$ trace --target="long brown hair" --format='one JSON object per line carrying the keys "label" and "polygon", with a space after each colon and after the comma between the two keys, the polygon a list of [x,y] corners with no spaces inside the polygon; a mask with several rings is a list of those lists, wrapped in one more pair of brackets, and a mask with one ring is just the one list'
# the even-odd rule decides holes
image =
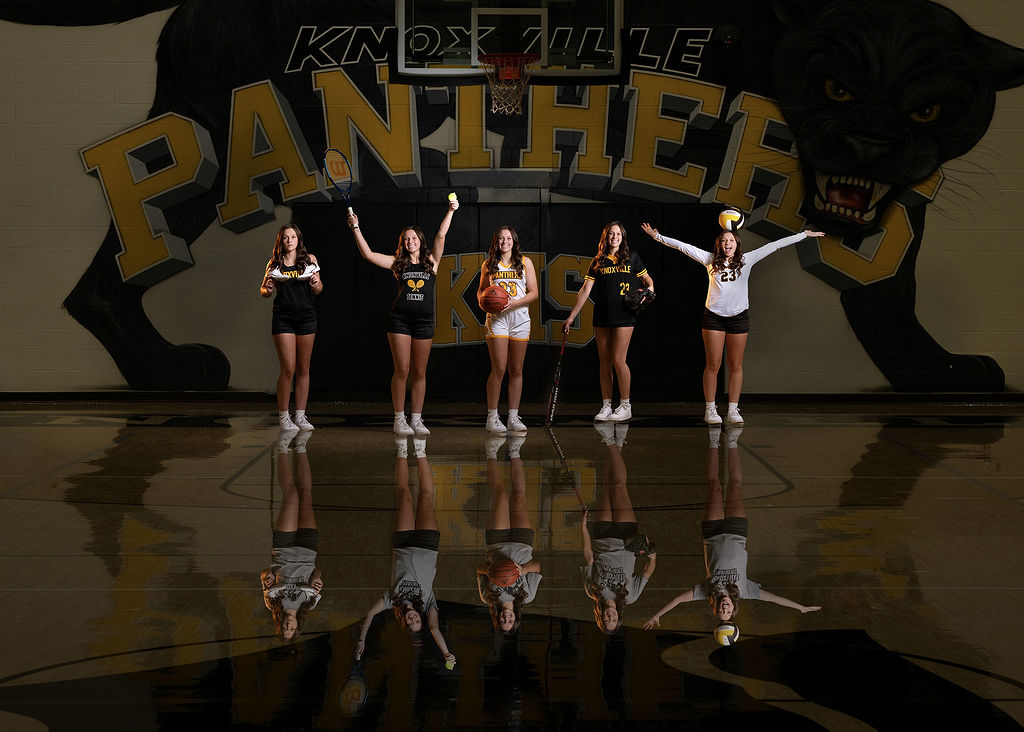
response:
{"label": "long brown hair", "polygon": [[519,276],[523,275],[524,267],[523,256],[520,247],[519,238],[515,229],[510,225],[501,225],[494,232],[488,254],[488,258],[486,263],[488,274],[496,274],[499,270],[498,266],[501,258],[501,254],[498,248],[498,239],[501,231],[506,230],[510,232],[513,242],[513,246],[511,252],[511,266]]}
{"label": "long brown hair", "polygon": [[601,632],[610,635],[618,633],[623,625],[623,610],[627,603],[628,589],[624,584],[615,588],[615,595],[611,599],[618,615],[619,620],[615,629],[609,631],[604,624],[602,606],[604,599],[601,590],[601,586],[591,580],[587,586],[587,593],[593,601],[593,611],[596,622]]}
{"label": "long brown hair", "polygon": [[626,229],[620,221],[616,220],[608,223],[603,230],[598,245],[598,251],[591,264],[591,272],[595,271],[604,265],[605,261],[609,259],[609,254],[608,235],[611,227],[616,226],[620,229],[621,234],[621,238],[616,257],[618,262],[628,262],[631,257],[631,253],[628,243]]}
{"label": "long brown hair", "polygon": [[306,617],[316,603],[317,599],[316,594],[305,601],[296,611],[296,629],[291,639],[284,639],[284,621],[287,616],[282,601],[279,597],[267,598],[266,603],[272,614],[276,635],[286,642],[295,643],[302,630]]}
{"label": "long brown hair", "polygon": [[303,268],[311,263],[311,258],[305,247],[303,236],[300,229],[295,224],[286,224],[280,228],[276,235],[275,240],[271,263],[271,269],[282,266],[284,232],[288,229],[295,231],[297,237],[296,258],[296,265]]}
{"label": "long brown hair", "polygon": [[733,583],[723,585],[713,586],[709,595],[713,609],[716,614],[722,600],[726,595],[732,600],[733,606],[733,611],[729,619],[730,621],[736,618],[739,608],[740,593],[737,585]]}
{"label": "long brown hair", "polygon": [[417,235],[420,241],[420,248],[419,263],[432,271],[434,267],[432,253],[427,247],[424,231],[418,225],[411,225],[403,228],[400,232],[394,262],[391,268],[396,277],[405,272],[412,263],[410,254],[403,244],[403,238],[406,232],[411,231]]}
{"label": "long brown hair", "polygon": [[[500,630],[501,598],[501,592],[490,587],[490,579],[485,575],[477,575],[478,581],[478,588],[482,597],[488,606],[490,615],[494,628]],[[512,628],[507,631],[501,631],[507,636],[513,636],[519,632],[522,621],[522,611],[527,593],[526,588],[521,585],[514,593],[510,593],[513,597],[513,611],[515,618]]]}
{"label": "long brown hair", "polygon": [[[744,262],[743,258],[741,241],[738,235],[733,232],[728,232],[722,231],[716,238],[714,242],[712,266],[712,272],[716,273],[729,269],[738,276],[740,275]],[[726,233],[732,233],[736,242],[736,250],[730,263],[724,252],[723,245],[723,238]]]}

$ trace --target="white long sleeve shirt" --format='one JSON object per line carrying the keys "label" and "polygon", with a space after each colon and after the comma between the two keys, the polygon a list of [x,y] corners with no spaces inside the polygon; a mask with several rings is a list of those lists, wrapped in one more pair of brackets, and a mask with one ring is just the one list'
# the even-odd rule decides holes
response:
{"label": "white long sleeve shirt", "polygon": [[794,235],[768,243],[763,246],[743,254],[744,265],[739,273],[726,269],[715,273],[712,268],[713,254],[707,251],[681,241],[659,234],[658,238],[665,245],[678,250],[706,267],[709,278],[709,285],[706,306],[711,312],[723,317],[731,317],[741,313],[749,308],[748,282],[750,270],[758,262],[778,250],[802,240],[807,237],[804,231]]}

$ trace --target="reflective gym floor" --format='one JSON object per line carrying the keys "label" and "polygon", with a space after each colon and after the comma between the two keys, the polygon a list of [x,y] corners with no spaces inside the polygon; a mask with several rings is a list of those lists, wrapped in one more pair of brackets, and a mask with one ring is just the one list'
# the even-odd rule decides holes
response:
{"label": "reflective gym floor", "polygon": [[[551,438],[528,408],[526,440],[487,439],[479,404],[429,405],[429,438],[397,440],[380,406],[311,406],[314,433],[282,441],[271,403],[165,402],[8,404],[0,416],[0,533],[4,563],[4,649],[0,657],[0,730],[322,729],[397,730],[565,729],[1018,729],[1024,719],[1024,404],[869,406],[746,404],[743,430],[709,431],[695,405],[635,405],[632,423],[595,428],[589,406],[566,405]],[[815,613],[754,599],[740,601],[735,645],[719,646],[712,634],[717,623],[705,601],[679,604],[650,631],[641,626],[662,606],[706,577],[700,529],[705,510],[741,507],[749,519],[749,576],[771,592]],[[657,548],[650,583],[623,609],[619,633],[601,632],[582,582],[581,499],[593,520],[634,518]],[[363,617],[390,584],[393,527],[412,514],[425,526],[436,520],[441,539],[434,590],[439,602],[439,632],[458,661],[450,670],[432,636],[408,634],[389,610],[370,619],[363,658],[353,662]],[[506,515],[528,523],[543,580],[514,637],[497,632],[477,592],[476,570],[484,558],[484,529]],[[318,532],[317,566],[324,588],[293,643],[280,640],[261,591],[261,571],[270,566],[273,527],[297,523]]]}

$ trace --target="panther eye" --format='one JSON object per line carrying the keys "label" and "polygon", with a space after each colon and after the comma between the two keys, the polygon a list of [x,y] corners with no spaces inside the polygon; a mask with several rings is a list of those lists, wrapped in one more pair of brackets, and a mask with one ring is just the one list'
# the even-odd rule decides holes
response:
{"label": "panther eye", "polygon": [[853,100],[854,96],[850,90],[845,87],[842,83],[832,78],[827,78],[824,87],[825,92],[829,99],[841,102],[848,102]]}
{"label": "panther eye", "polygon": [[941,110],[941,104],[937,103],[918,108],[909,116],[914,122],[921,123],[927,123],[935,121],[939,117]]}

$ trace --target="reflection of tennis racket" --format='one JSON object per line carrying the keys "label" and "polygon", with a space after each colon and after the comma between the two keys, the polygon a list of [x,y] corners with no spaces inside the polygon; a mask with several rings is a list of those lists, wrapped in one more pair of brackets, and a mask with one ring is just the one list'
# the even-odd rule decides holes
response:
{"label": "reflection of tennis racket", "polygon": [[355,716],[366,701],[368,694],[368,686],[361,660],[357,660],[348,679],[342,688],[339,697],[339,707],[344,716]]}
{"label": "reflection of tennis racket", "polygon": [[339,150],[332,148],[326,151],[324,157],[324,170],[328,179],[334,187],[343,197],[348,205],[348,214],[353,213],[350,195],[352,184],[352,171],[347,157]]}
{"label": "reflection of tennis racket", "polygon": [[557,360],[554,378],[547,408],[545,426],[550,427],[553,421],[560,385],[562,366],[567,336],[563,333],[561,346]]}
{"label": "reflection of tennis racket", "polygon": [[586,511],[586,505],[577,487],[575,477],[573,473],[570,469],[561,447],[550,425],[545,430],[553,446],[568,480],[576,495],[582,510]]}

